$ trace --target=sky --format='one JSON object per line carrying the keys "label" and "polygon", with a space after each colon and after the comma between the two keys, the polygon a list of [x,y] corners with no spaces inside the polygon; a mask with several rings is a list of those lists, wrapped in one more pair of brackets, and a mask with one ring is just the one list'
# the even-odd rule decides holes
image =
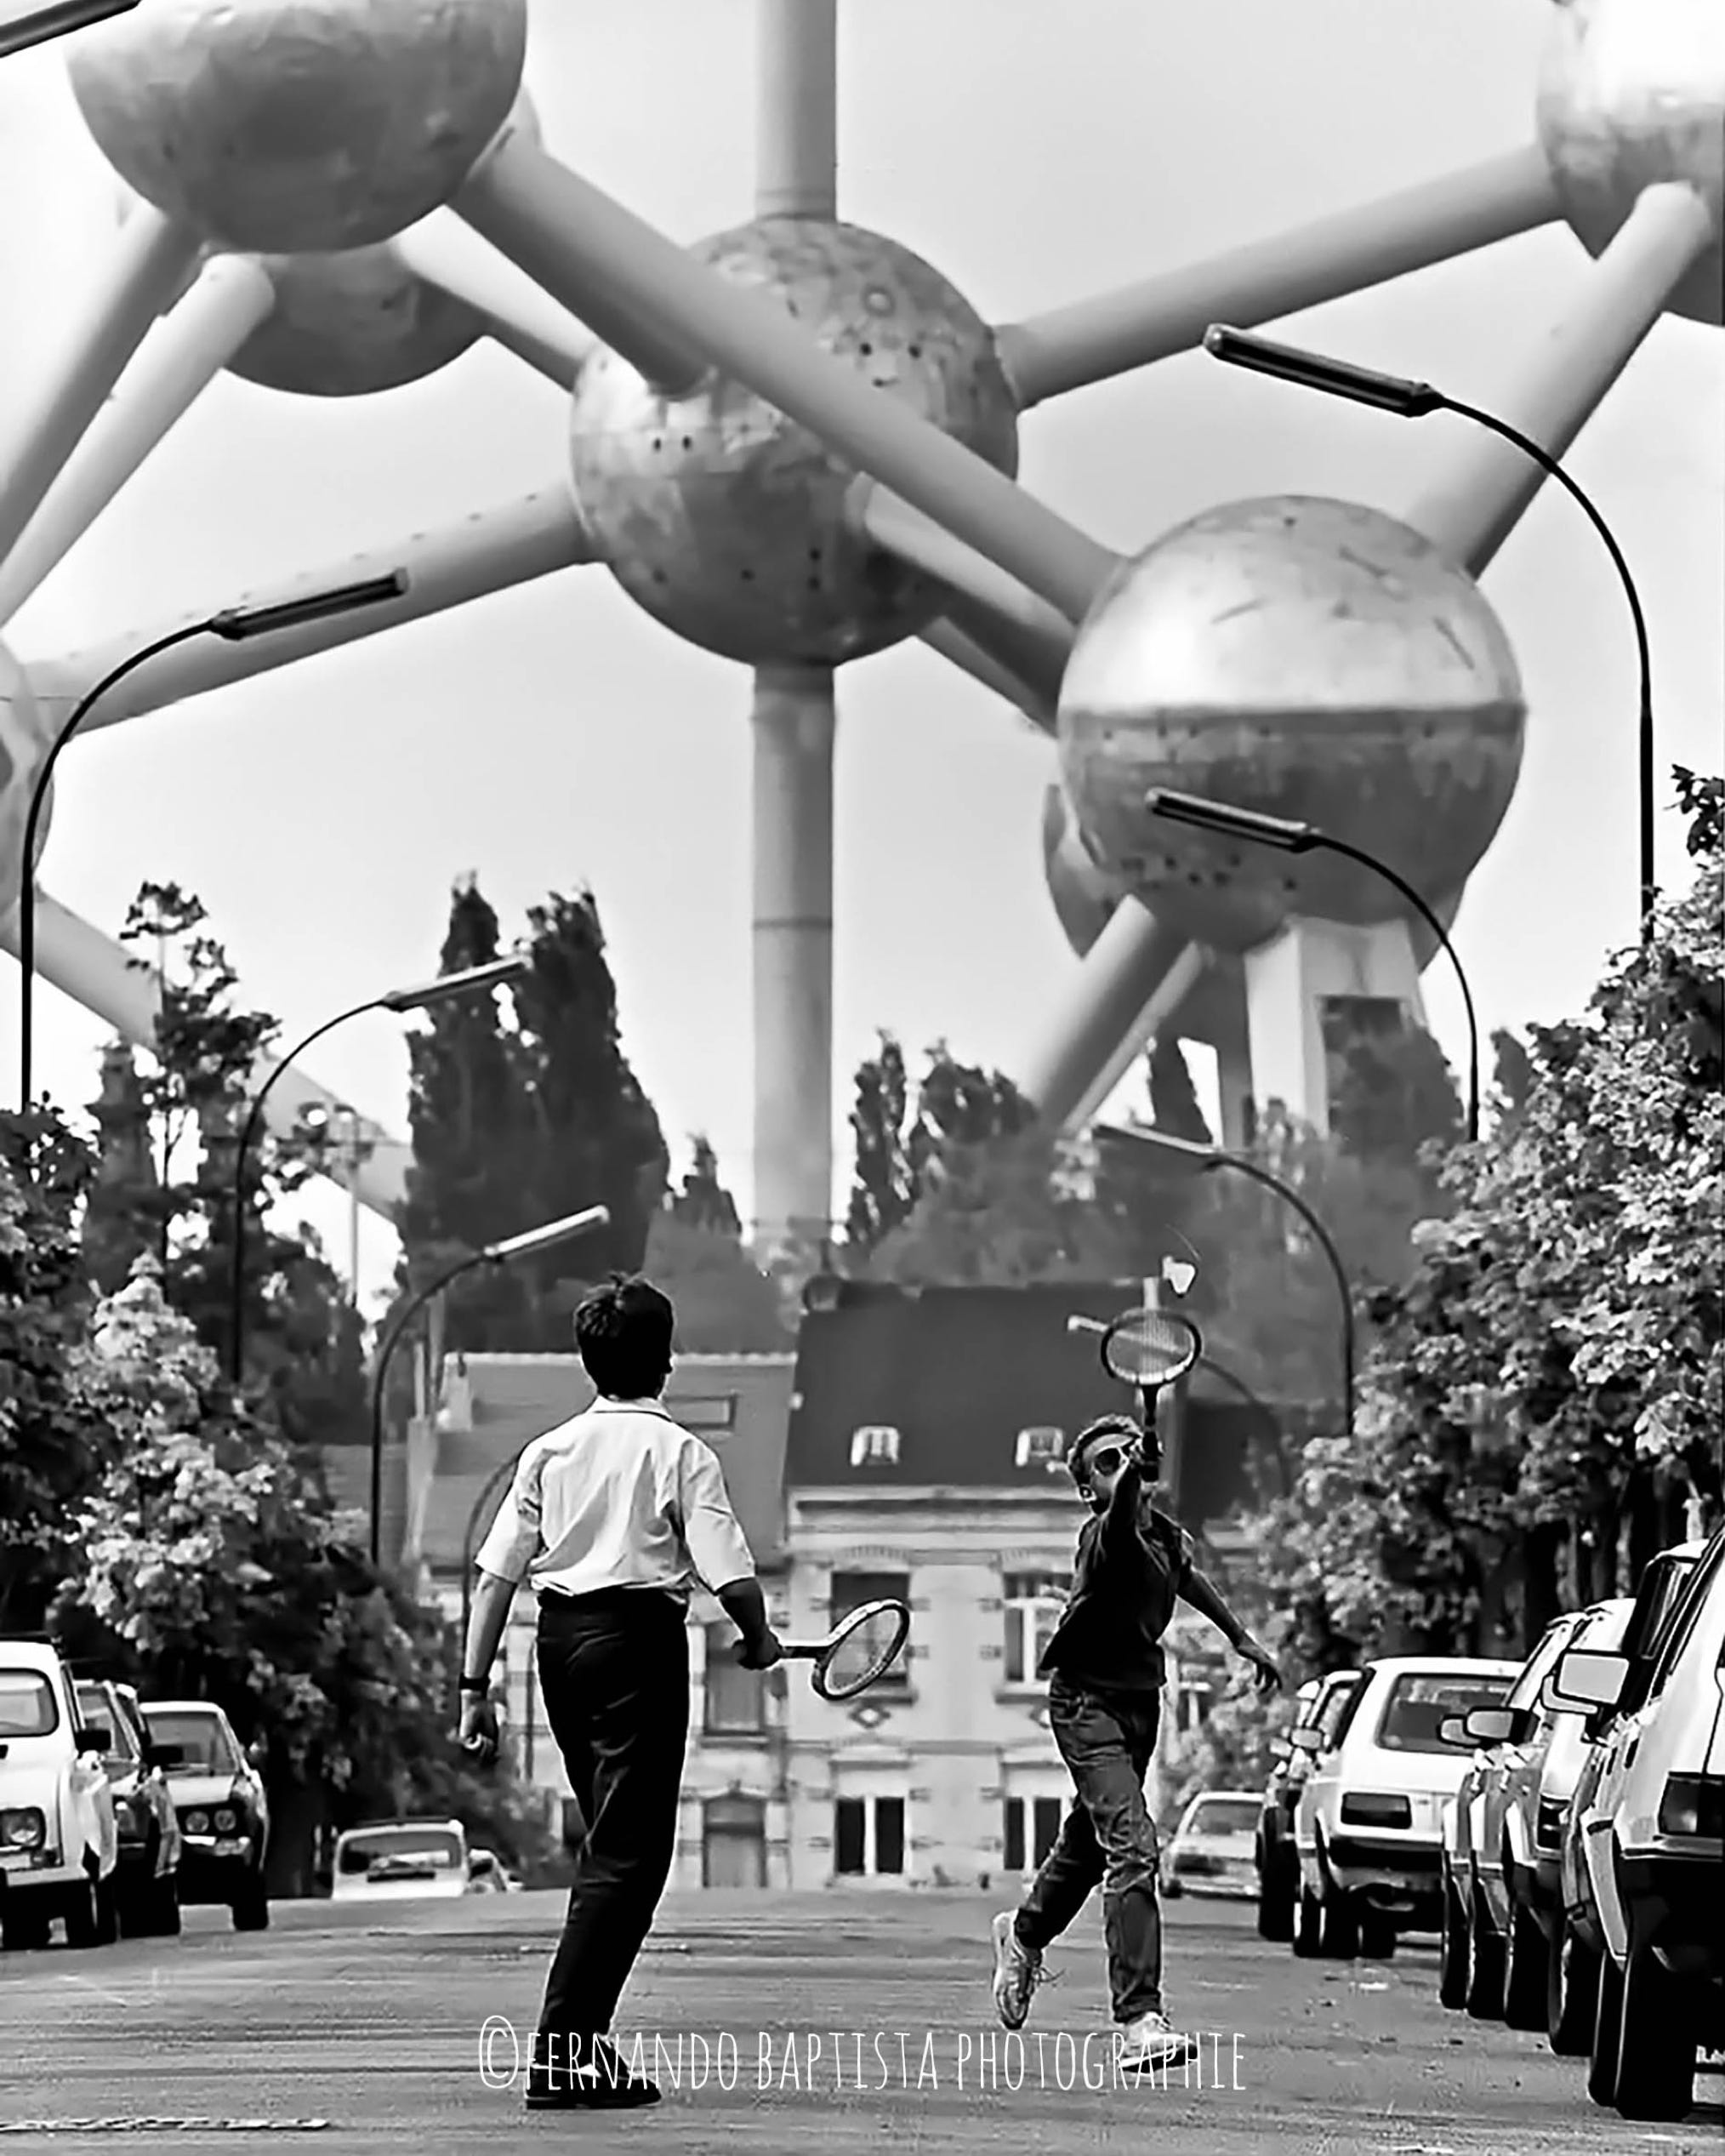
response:
{"label": "sky", "polygon": [[[435,969],[453,880],[474,871],[511,938],[548,891],[593,888],[611,945],[625,1048],[661,1117],[680,1172],[691,1132],[707,1132],[746,1213],[751,1182],[747,673],[675,641],[589,567],[92,735],[62,760],[41,887],[111,934],[142,879],[177,882],[201,897],[245,987],[292,1042],[342,1007]],[[852,0],[840,10],[840,212],[922,253],[990,320],[1005,322],[1233,247],[1510,150],[1528,140],[1547,0],[1090,0],[1057,10],[1026,0]],[[566,470],[565,399],[496,348],[480,347],[430,380],[364,401],[288,397],[223,376],[5,633],[18,656],[44,659],[537,490]],[[914,642],[845,670],[838,749],[834,1075],[839,1212],[848,1181],[850,1076],[886,1028],[913,1058],[942,1038],[964,1059],[1013,1071],[1072,966],[1041,876],[1040,807],[1055,750],[979,686]],[[1609,562],[1573,503],[1547,488],[1483,580],[1516,647],[1531,711],[1519,790],[1454,927],[1484,1034],[1576,1013],[1636,914],[1636,664],[1630,625]],[[1445,455],[1447,418],[1412,425],[1243,376],[1194,353],[1036,409],[1022,423],[1021,482],[1105,545],[1130,552],[1214,504],[1280,491],[1330,494],[1404,511]],[[1719,770],[1725,691],[1725,350],[1719,332],[1676,319],[1659,324],[1567,460],[1615,528],[1642,593],[1655,656],[1662,880],[1685,876],[1669,766]],[[753,189],[752,22],[743,0],[533,0],[527,81],[552,153],[681,242],[746,220]],[[1586,255],[1560,225],[1295,318],[1277,333],[1490,406],[1585,284]],[[56,48],[0,66],[0,398],[54,362],[54,326],[115,227],[115,180],[83,130]],[[407,1057],[401,1021],[378,1012],[330,1035],[306,1068],[365,1112],[406,1133]],[[45,987],[37,997],[37,1082],[69,1109],[92,1100],[105,1027]],[[1460,996],[1439,965],[1425,980],[1429,1019],[1458,1073],[1467,1041]],[[363,1300],[373,1309],[395,1260],[392,1231],[368,1217],[361,1233]],[[346,1200],[322,1185],[293,1203],[345,1263]],[[15,971],[0,995],[0,1068],[15,1056]]]}

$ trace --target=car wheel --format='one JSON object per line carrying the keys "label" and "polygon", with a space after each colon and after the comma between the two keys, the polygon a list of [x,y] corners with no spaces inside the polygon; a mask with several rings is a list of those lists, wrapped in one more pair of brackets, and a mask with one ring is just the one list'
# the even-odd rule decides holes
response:
{"label": "car wheel", "polygon": [[1512,1901],[1510,1929],[1505,1951],[1503,2019],[1509,2028],[1534,2032],[1545,2027],[1549,1944],[1534,1912],[1519,1902]]}
{"label": "car wheel", "polygon": [[1696,2033],[1684,1985],[1659,1964],[1648,1945],[1632,1941],[1620,1984],[1614,2105],[1622,2117],[1635,2120],[1676,2122],[1686,2117],[1693,2106],[1697,2050]]}
{"label": "car wheel", "polygon": [[1608,1950],[1598,1956],[1598,1977],[1591,2041],[1587,2093],[1593,2102],[1606,2108],[1615,2106],[1623,1995],[1623,1977]]}
{"label": "car wheel", "polygon": [[248,1874],[244,1885],[231,1906],[234,1930],[238,1931],[260,1931],[270,1927],[269,1903],[261,1873]]}
{"label": "car wheel", "polygon": [[1467,1968],[1464,2007],[1471,2018],[1485,2021],[1501,2020],[1504,2008],[1504,1943],[1493,1925],[1483,1895],[1476,1884],[1470,1891]]}
{"label": "car wheel", "polygon": [[1272,1858],[1261,1871],[1257,1907],[1257,1928],[1260,1937],[1276,1942],[1288,1942],[1293,1936],[1298,1884],[1286,1862]]}
{"label": "car wheel", "polygon": [[1571,1927],[1565,1914],[1559,1914],[1546,1962],[1546,2030],[1549,2045],[1555,2056],[1577,2058],[1588,2056],[1598,1983],[1597,1955]]}
{"label": "car wheel", "polygon": [[1316,1959],[1320,1953],[1324,1911],[1316,1896],[1302,1884],[1298,1891],[1295,1920],[1291,1943],[1294,1956],[1302,1959]]}
{"label": "car wheel", "polygon": [[90,1949],[102,1943],[102,1915],[96,1882],[85,1880],[69,1891],[60,1910],[68,1948],[82,1951]]}
{"label": "car wheel", "polygon": [[[0,1919],[0,1948],[8,1953],[41,1950],[48,1946],[51,1918],[32,1908],[9,1909]],[[12,1896],[10,1899],[29,1902],[37,1897]]]}
{"label": "car wheel", "polygon": [[1396,1948],[1397,1933],[1393,1919],[1383,1911],[1369,1910],[1362,1913],[1359,1925],[1359,1952],[1363,1958],[1381,1961],[1393,1959]]}
{"label": "car wheel", "polygon": [[1466,1997],[1469,1945],[1466,1909],[1446,1863],[1443,1873],[1440,1937],[1438,1990],[1439,2002],[1445,2009],[1460,2010]]}
{"label": "car wheel", "polygon": [[1320,1933],[1320,1953],[1329,1959],[1353,1959],[1359,1948],[1359,1925],[1357,1907],[1352,1896],[1335,1886],[1333,1881],[1331,1890],[1322,1903],[1322,1923]]}

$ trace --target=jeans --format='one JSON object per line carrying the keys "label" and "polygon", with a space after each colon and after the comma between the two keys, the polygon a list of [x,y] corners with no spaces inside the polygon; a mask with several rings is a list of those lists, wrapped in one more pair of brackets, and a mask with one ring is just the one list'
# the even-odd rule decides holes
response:
{"label": "jeans", "polygon": [[1029,1888],[1016,1920],[1016,1935],[1026,1947],[1039,1953],[1067,1929],[1098,1883],[1102,1886],[1104,1925],[1113,2019],[1122,2024],[1163,2009],[1158,1836],[1144,1797],[1143,1784],[1156,1742],[1160,1706],[1159,1693],[1112,1694],[1089,1691],[1055,1675],[1048,1689],[1050,1726],[1075,1784],[1075,1797],[1056,1840]]}
{"label": "jeans", "polygon": [[592,2056],[593,2039],[608,2033],[617,2005],[663,1896],[675,1853],[689,1707],[689,1663],[685,1611],[675,1597],[633,1588],[584,1597],[541,1600],[537,1644],[539,1682],[549,1721],[586,1828],[560,1941],[547,1981],[539,2023],[540,2038],[557,2038],[560,2067]]}

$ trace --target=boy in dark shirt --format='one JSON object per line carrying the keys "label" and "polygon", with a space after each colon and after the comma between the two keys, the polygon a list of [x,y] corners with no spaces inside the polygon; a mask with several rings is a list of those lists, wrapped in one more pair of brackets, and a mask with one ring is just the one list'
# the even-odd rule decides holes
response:
{"label": "boy in dark shirt", "polygon": [[1150,1500],[1160,1456],[1157,1438],[1126,1416],[1107,1416],[1081,1429],[1068,1449],[1066,1463],[1093,1511],[1079,1534],[1072,1593],[1039,1668],[1048,1679],[1049,1724],[1073,1778],[1076,1796],[1056,1841],[1016,1911],[997,1915],[993,1926],[995,2005],[1003,2025],[1016,2029],[1024,2023],[1047,1946],[1069,1926],[1097,1883],[1102,1885],[1110,1991],[1125,2068],[1153,2068],[1178,2065],[1193,2055],[1193,2041],[1173,2032],[1164,2009],[1158,1840],[1142,1789],[1157,1736],[1165,1662],[1161,1640],[1181,1598],[1209,1618],[1255,1668],[1261,1691],[1281,1685],[1275,1660],[1241,1625],[1207,1577],[1194,1566],[1192,1537]]}

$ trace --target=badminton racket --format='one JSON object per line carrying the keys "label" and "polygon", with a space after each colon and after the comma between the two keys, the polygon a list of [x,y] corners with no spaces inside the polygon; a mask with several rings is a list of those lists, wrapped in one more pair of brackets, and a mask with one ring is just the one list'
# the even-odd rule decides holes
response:
{"label": "badminton racket", "polygon": [[1105,1369],[1118,1380],[1146,1391],[1157,1389],[1181,1377],[1195,1366],[1202,1352],[1202,1337],[1193,1322],[1179,1315],[1147,1307],[1136,1307],[1107,1322],[1076,1315],[1068,1320],[1068,1332],[1100,1335],[1100,1355]]}

